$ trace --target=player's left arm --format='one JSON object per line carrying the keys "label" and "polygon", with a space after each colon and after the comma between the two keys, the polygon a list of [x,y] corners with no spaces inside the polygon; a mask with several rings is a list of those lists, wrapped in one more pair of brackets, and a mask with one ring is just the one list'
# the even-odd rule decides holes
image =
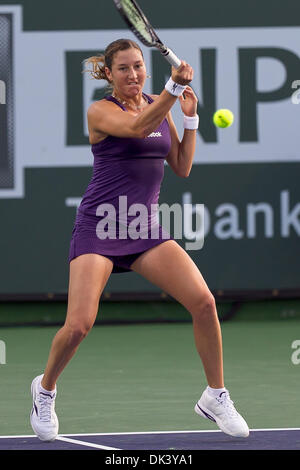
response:
{"label": "player's left arm", "polygon": [[[196,144],[196,135],[197,129],[195,130],[184,129],[184,133],[181,141],[180,141],[175,124],[172,118],[171,112],[170,110],[167,117],[169,124],[171,136],[171,148],[166,160],[176,174],[181,177],[188,177],[192,167]],[[197,111],[197,98],[191,87],[187,87],[184,93],[184,96],[179,97],[181,109],[184,115],[189,116],[195,116]]]}

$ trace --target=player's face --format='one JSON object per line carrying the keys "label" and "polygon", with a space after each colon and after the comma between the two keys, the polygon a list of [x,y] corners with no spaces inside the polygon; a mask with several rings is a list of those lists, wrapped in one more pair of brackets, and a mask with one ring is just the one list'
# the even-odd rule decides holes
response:
{"label": "player's face", "polygon": [[141,52],[137,49],[131,48],[126,50],[117,52],[114,56],[110,73],[114,88],[116,90],[124,96],[130,97],[134,97],[142,92],[146,76],[146,67]]}

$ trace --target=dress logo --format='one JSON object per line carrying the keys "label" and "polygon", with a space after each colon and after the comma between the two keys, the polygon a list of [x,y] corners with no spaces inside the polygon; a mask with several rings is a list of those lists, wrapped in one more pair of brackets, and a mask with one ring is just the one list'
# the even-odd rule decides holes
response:
{"label": "dress logo", "polygon": [[162,136],[161,132],[153,132],[149,135],[147,136],[149,137],[162,137]]}

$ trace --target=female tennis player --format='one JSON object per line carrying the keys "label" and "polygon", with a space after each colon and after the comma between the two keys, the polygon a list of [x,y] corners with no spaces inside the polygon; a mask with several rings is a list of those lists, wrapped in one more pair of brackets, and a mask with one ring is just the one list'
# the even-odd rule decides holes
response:
{"label": "female tennis player", "polygon": [[[192,167],[198,124],[197,99],[189,84],[193,78],[193,68],[183,60],[179,69],[172,68],[172,74],[159,96],[148,95],[142,92],[147,75],[141,49],[134,41],[121,39],[113,42],[107,48],[103,57],[91,57],[87,62],[92,64],[92,74],[94,78],[107,80],[112,88],[112,95],[93,103],[88,110],[89,137],[94,157],[93,175],[78,209],[70,246],[70,271],[67,314],[65,324],[54,337],[45,371],[34,379],[31,386],[33,401],[31,424],[34,431],[41,440],[52,441],[58,435],[58,421],[55,411],[56,381],[93,325],[98,312],[100,297],[111,273],[131,271],[138,273],[182,304],[191,314],[196,347],[202,361],[208,384],[194,410],[201,416],[215,421],[222,431],[233,436],[247,437],[249,433],[247,424],[235,408],[228,391],[224,386],[221,331],[214,298],[198,268],[184,249],[158,224],[156,215],[149,212],[151,205],[157,205],[160,188],[163,177],[165,159],[178,177],[188,177]],[[183,114],[184,134],[180,141],[170,110],[178,99]],[[134,204],[144,207],[147,215],[139,219],[140,238],[132,228],[136,215],[126,209]]]}

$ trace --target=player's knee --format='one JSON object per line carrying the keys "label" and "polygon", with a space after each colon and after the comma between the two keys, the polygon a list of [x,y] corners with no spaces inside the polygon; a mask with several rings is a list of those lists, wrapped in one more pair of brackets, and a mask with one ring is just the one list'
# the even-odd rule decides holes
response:
{"label": "player's knee", "polygon": [[91,329],[93,325],[87,322],[77,322],[79,323],[74,323],[65,325],[65,327],[67,331],[68,339],[69,343],[70,343],[74,346],[78,345],[87,335]]}
{"label": "player's knee", "polygon": [[190,312],[193,318],[193,320],[200,320],[204,318],[206,318],[215,314],[216,312],[216,304],[214,296],[209,292],[204,295],[200,296],[194,303],[190,310]]}

